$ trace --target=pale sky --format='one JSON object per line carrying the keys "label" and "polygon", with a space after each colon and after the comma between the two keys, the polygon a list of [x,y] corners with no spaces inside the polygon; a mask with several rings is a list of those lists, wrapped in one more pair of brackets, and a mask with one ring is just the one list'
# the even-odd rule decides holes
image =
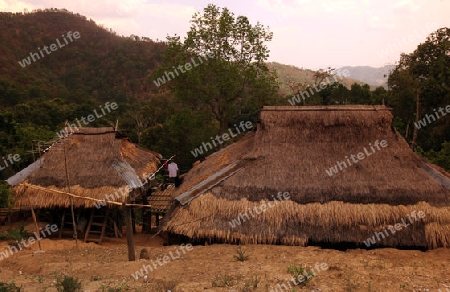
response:
{"label": "pale sky", "polygon": [[397,62],[401,52],[410,53],[421,43],[425,41],[427,35],[441,27],[450,27],[450,0],[296,0],[185,0],[9,0],[0,0],[0,11],[21,12],[25,9],[64,8],[92,19],[97,23],[112,29],[120,35],[128,36],[132,34],[162,40],[168,35],[178,34],[184,37],[189,29],[192,16],[196,11],[202,11],[210,2],[220,7],[226,7],[236,15],[246,15],[254,25],[258,20],[275,34],[273,40],[267,44],[270,50],[270,61],[311,69],[347,66],[366,66],[379,67]]}

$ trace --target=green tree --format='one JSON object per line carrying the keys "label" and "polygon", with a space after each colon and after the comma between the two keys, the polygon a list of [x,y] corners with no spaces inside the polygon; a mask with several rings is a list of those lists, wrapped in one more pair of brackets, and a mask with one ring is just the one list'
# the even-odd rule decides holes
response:
{"label": "green tree", "polygon": [[4,181],[0,181],[0,208],[6,208],[10,206],[11,200],[12,191],[10,190],[8,186]]}
{"label": "green tree", "polygon": [[[410,54],[402,54],[399,63],[390,75],[388,79],[388,85],[390,89],[390,103],[394,109],[394,114],[400,119],[399,123],[410,129],[414,127],[414,122],[418,119],[422,119],[426,114],[430,115],[434,115],[435,109],[444,108],[450,104],[450,28],[441,28],[429,35],[424,43],[420,44],[414,52]],[[425,128],[417,129],[417,144],[421,146],[425,151],[432,149],[439,150],[443,142],[450,139],[450,118],[440,115],[440,118],[427,124]],[[412,136],[413,131],[408,131],[408,137]],[[418,116],[415,115],[418,110]]]}
{"label": "green tree", "polygon": [[[179,36],[167,36],[168,48],[164,59],[164,63],[154,76],[156,78],[171,75],[167,72],[179,73],[166,84],[184,104],[194,110],[203,110],[207,109],[218,122],[220,132],[225,132],[230,122],[238,117],[256,113],[264,105],[274,104],[276,101],[278,86],[275,73],[269,70],[265,63],[269,55],[269,51],[265,43],[272,39],[272,33],[259,23],[252,26],[246,16],[236,16],[226,8],[221,9],[210,3],[204,10],[204,14],[195,13],[191,21],[191,27],[185,39],[182,43]],[[186,63],[191,65],[192,69],[187,69]]]}
{"label": "green tree", "polygon": [[416,152],[417,152],[428,159],[431,162],[446,169],[446,171],[450,171],[450,142],[445,142],[443,143],[442,144],[442,149],[439,151],[435,151],[432,149],[427,152],[423,151],[423,149],[419,146],[417,147]]}
{"label": "green tree", "polygon": [[370,86],[367,84],[362,85],[355,83],[351,85],[350,94],[350,102],[353,104],[371,104],[371,95]]}
{"label": "green tree", "polygon": [[375,90],[371,92],[371,104],[376,105],[386,104],[388,101],[388,93],[384,87],[380,86],[375,89]]}
{"label": "green tree", "polygon": [[[218,123],[206,112],[195,112],[188,109],[184,109],[173,114],[162,124],[157,124],[147,129],[142,135],[142,143],[151,149],[160,153],[166,158],[176,154],[176,160],[179,164],[181,170],[186,170],[190,168],[193,162],[201,158],[196,155],[194,157],[195,148],[201,146],[202,142],[209,142],[217,131],[218,127]],[[207,156],[220,148],[216,149],[209,149],[200,155]]]}

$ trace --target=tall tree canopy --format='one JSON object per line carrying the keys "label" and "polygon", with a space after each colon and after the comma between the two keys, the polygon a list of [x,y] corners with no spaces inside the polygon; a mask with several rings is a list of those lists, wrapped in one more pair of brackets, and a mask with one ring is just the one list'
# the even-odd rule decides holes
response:
{"label": "tall tree canopy", "polygon": [[[414,52],[410,54],[402,54],[399,63],[390,75],[388,80],[388,84],[391,91],[391,96],[390,103],[393,107],[396,118],[396,126],[404,133],[408,132],[406,139],[411,139],[414,133],[413,128],[416,127],[417,136],[417,144],[426,150],[432,149],[439,150],[443,141],[450,141],[450,115],[446,116],[440,113],[440,109],[450,104],[450,28],[441,28],[429,35],[424,43],[420,44]],[[422,120],[427,116],[435,116],[436,121],[429,117],[430,122],[426,119],[426,125],[419,128],[414,125],[415,119]],[[420,112],[416,118],[417,104]]]}
{"label": "tall tree canopy", "polygon": [[168,36],[168,48],[165,56],[164,65],[154,74],[155,78],[167,77],[167,85],[183,103],[190,105],[194,110],[203,110],[219,123],[220,131],[225,132],[228,126],[239,119],[248,118],[255,118],[260,106],[272,104],[276,101],[278,86],[275,73],[270,71],[265,63],[270,53],[265,43],[272,39],[272,33],[261,24],[251,25],[247,17],[243,16],[236,17],[226,8],[220,8],[210,4],[204,10],[203,14],[195,13],[191,21],[191,29],[182,43],[179,36]]}

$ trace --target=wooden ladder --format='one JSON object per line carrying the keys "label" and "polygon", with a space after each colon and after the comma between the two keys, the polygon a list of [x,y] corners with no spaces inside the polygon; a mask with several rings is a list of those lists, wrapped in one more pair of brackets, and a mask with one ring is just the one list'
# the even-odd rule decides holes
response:
{"label": "wooden ladder", "polygon": [[104,236],[109,215],[109,210],[110,209],[106,208],[106,213],[101,212],[104,210],[100,210],[101,214],[95,214],[95,212],[96,208],[93,208],[91,212],[90,220],[86,229],[84,242],[96,242],[97,244],[101,244]]}

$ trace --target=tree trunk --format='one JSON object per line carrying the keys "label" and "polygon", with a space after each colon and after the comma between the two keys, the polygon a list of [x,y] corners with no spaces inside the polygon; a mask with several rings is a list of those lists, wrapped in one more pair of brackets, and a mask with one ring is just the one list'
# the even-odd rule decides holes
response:
{"label": "tree trunk", "polygon": [[[220,122],[220,127],[219,136],[221,136],[225,133],[227,133],[227,123],[224,117],[221,117],[220,121],[219,124]],[[219,149],[223,149],[224,147],[224,143],[221,143],[219,147],[221,148]]]}
{"label": "tree trunk", "polygon": [[[419,94],[419,90],[417,90],[416,97],[416,122],[415,120],[416,124],[414,125],[418,125],[419,117],[419,111],[420,103]],[[413,151],[416,144],[417,135],[418,131],[417,126],[414,126],[413,134],[413,138],[411,142],[411,148]]]}

